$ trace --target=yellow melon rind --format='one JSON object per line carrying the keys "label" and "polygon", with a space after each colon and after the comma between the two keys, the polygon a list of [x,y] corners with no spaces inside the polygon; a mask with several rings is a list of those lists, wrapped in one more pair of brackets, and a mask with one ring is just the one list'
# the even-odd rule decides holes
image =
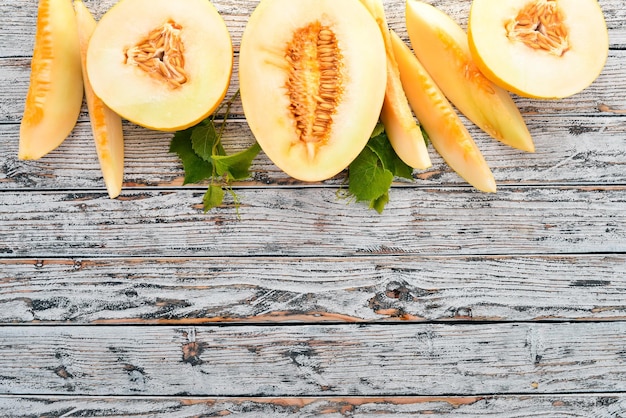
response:
{"label": "yellow melon rind", "polygon": [[481,0],[472,2],[468,24],[468,30],[470,51],[482,73],[495,83],[508,90],[521,96],[540,99],[558,99],[568,97],[578,93],[592,84],[601,73],[608,57],[609,42],[606,24],[602,10],[597,0],[559,0],[558,5],[563,10],[565,18],[564,23],[569,29],[570,50],[561,56],[554,55],[533,49],[520,42],[509,39],[505,27],[506,22],[517,14],[520,9],[527,4],[529,0]]}
{"label": "yellow melon rind", "polygon": [[[213,112],[225,97],[230,81],[233,63],[233,52],[231,39],[226,24],[210,1],[202,0],[187,0],[183,2],[166,0],[122,0],[104,14],[92,36],[87,54],[87,70],[95,93],[113,110],[127,120],[151,129],[166,131],[180,130],[195,125]],[[173,89],[168,84],[149,76],[137,66],[126,64],[125,50],[137,44],[154,29],[170,21],[182,26],[181,37],[184,46],[185,66],[189,81],[178,89]]]}
{"label": "yellow melon rind", "polygon": [[40,0],[39,4],[34,48],[31,66],[31,77],[26,99],[24,114],[21,122],[18,158],[24,160],[38,159],[55,149],[69,136],[75,125],[81,109],[83,97],[82,73],[76,21],[71,2],[64,0]]}

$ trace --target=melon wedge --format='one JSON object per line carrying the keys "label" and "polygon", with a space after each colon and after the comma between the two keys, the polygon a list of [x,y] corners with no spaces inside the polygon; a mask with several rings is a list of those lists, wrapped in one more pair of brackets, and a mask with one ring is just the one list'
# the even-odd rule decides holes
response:
{"label": "melon wedge", "polygon": [[466,33],[453,19],[442,11],[431,5],[418,0],[406,0],[406,24],[413,51],[417,57],[445,95],[459,111],[489,135],[507,145],[532,153],[535,148],[530,134],[520,111],[508,92],[487,79],[480,71],[471,56]]}
{"label": "melon wedge", "polygon": [[597,0],[474,0],[471,7],[468,28],[470,50],[480,70],[490,79],[501,86],[519,95],[534,98],[553,99],[571,96],[585,89],[599,76],[607,60],[609,47],[608,33],[602,10]]}
{"label": "melon wedge", "polygon": [[457,172],[460,176],[477,189],[486,192],[496,192],[496,184],[492,173],[480,151],[461,120],[434,81],[410,49],[393,30],[391,36],[394,53],[399,67],[402,84],[410,104],[418,119],[424,127],[434,147],[450,167]]}
{"label": "melon wedge", "polygon": [[124,143],[121,117],[105,105],[94,93],[86,71],[86,56],[88,44],[92,34],[96,27],[96,20],[81,0],[74,0],[74,6],[78,28],[85,95],[97,153],[104,181],[110,198],[116,198],[121,192],[123,180],[124,154]]}
{"label": "melon wedge", "polygon": [[426,169],[432,166],[424,138],[422,132],[413,115],[402,86],[398,67],[395,57],[382,0],[361,0],[375,19],[381,31],[385,45],[387,60],[387,83],[384,102],[380,117],[390,142],[396,153],[403,162],[416,169]]}
{"label": "melon wedge", "polygon": [[356,158],[366,145],[379,119],[385,93],[387,68],[384,43],[378,26],[365,7],[357,0],[261,0],[248,21],[242,37],[239,62],[239,74],[241,98],[246,119],[259,145],[276,166],[292,177],[304,181],[323,181],[341,172]]}
{"label": "melon wedge", "polygon": [[39,0],[37,22],[34,48],[31,66],[30,85],[27,93],[24,113],[21,121],[18,158],[25,160],[39,159],[59,146],[73,130],[79,115],[83,98],[83,86],[79,44],[77,34],[77,27],[71,0]]}
{"label": "melon wedge", "polygon": [[147,128],[165,131],[181,130],[196,124],[212,113],[225,97],[230,81],[233,63],[233,51],[229,31],[224,21],[210,1],[204,0],[121,0],[105,13],[99,22],[92,36],[87,53],[87,72],[95,94],[122,117]]}

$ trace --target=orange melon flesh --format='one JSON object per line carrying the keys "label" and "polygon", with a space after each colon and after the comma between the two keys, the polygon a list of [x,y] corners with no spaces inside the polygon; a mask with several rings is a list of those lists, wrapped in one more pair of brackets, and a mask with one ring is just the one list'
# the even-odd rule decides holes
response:
{"label": "orange melon flesh", "polygon": [[409,36],[414,53],[442,91],[460,112],[492,137],[512,147],[531,152],[535,150],[533,141],[520,111],[508,92],[487,79],[480,71],[472,58],[469,48],[467,36],[461,27],[449,16],[432,5],[416,0],[406,0],[406,23]]}
{"label": "orange melon flesh", "polygon": [[[378,121],[384,98],[386,82],[386,64],[384,44],[378,26],[365,7],[357,0],[262,0],[252,14],[244,31],[241,43],[239,73],[241,97],[247,121],[256,139],[265,153],[279,168],[292,177],[304,181],[321,181],[334,176],[346,168],[364,148]],[[305,126],[316,119],[312,116],[296,117],[292,108],[298,104],[307,109],[320,106],[315,103],[322,101],[319,62],[315,59],[316,43],[308,38],[321,29],[332,33],[340,51],[335,76],[327,81],[337,92],[330,96],[336,100],[333,110],[326,114],[331,121],[320,140],[315,140]],[[293,45],[301,45],[301,68],[296,70],[291,56],[287,52]],[[292,80],[303,85],[300,90],[293,87]],[[301,102],[292,103],[294,96],[301,97]]]}
{"label": "orange melon flesh", "polygon": [[452,106],[416,57],[409,48],[396,33],[392,31],[392,43],[399,68],[402,83],[410,104],[417,117],[425,128],[433,145],[437,151],[451,168],[470,184],[479,190],[486,192],[496,192],[495,180],[491,171],[478,148]]}
{"label": "orange melon flesh", "polygon": [[122,121],[120,117],[103,103],[94,93],[86,71],[86,54],[89,40],[96,27],[96,20],[81,0],[74,0],[74,7],[76,16],[81,53],[81,58],[85,96],[88,108],[96,148],[105,184],[110,198],[115,198],[120,194],[123,182],[124,148]]}
{"label": "orange melon flesh", "polygon": [[[179,130],[195,125],[213,112],[224,98],[230,82],[233,62],[233,53],[231,39],[225,23],[211,2],[206,0],[173,1],[169,0],[121,0],[102,17],[92,36],[87,53],[87,72],[94,91],[108,106],[122,117],[142,126],[156,130],[169,131]],[[129,52],[146,41],[150,34],[160,31],[175,33],[173,37],[182,43],[183,69],[187,80],[178,87],[142,68]],[[158,59],[149,61],[152,67],[172,55],[167,51]]]}
{"label": "orange melon flesh", "polygon": [[40,0],[38,7],[37,26],[31,68],[30,84],[26,99],[25,108],[20,127],[20,133],[18,158],[24,160],[39,159],[59,146],[73,130],[79,115],[83,97],[83,86],[81,72],[80,54],[75,16],[70,0]]}
{"label": "orange melon flesh", "polygon": [[[602,11],[597,0],[559,0],[554,2],[564,17],[563,22],[567,35],[568,47],[562,55],[542,49],[536,49],[517,39],[511,39],[511,31],[507,30],[507,25],[515,22],[521,10],[530,3],[545,4],[553,1],[541,0],[481,0],[472,2],[468,24],[468,32],[471,53],[480,69],[487,77],[499,85],[519,95],[533,98],[550,99],[562,98],[574,95],[589,86],[600,74],[607,60],[609,44],[607,28]],[[550,19],[556,14],[551,13],[543,18]]]}
{"label": "orange melon flesh", "polygon": [[416,123],[412,113],[401,83],[398,67],[394,54],[384,8],[381,0],[361,0],[375,19],[381,31],[385,45],[387,60],[387,83],[384,102],[380,117],[390,142],[396,153],[406,164],[415,169],[426,169],[432,166],[421,129]]}

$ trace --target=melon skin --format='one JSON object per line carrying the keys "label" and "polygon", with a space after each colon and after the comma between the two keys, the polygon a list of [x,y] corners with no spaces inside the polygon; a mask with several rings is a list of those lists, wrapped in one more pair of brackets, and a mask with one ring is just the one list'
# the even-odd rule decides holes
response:
{"label": "melon skin", "polygon": [[[378,121],[382,106],[386,87],[386,60],[384,43],[378,26],[365,7],[357,0],[262,0],[250,17],[242,37],[239,60],[239,75],[242,104],[248,124],[260,146],[273,163],[287,174],[296,179],[309,182],[326,180],[340,173],[355,159],[365,146]],[[296,31],[316,23],[328,27],[334,32],[341,50],[341,77],[343,81],[340,99],[335,109],[329,135],[326,140],[315,144],[302,141],[296,129],[296,122],[289,109],[291,103],[288,93],[288,74],[291,67],[285,56],[285,52]]]}
{"label": "melon skin", "polygon": [[427,71],[408,46],[396,33],[392,30],[392,43],[395,55],[399,66],[401,81],[412,109],[424,127],[434,147],[450,167],[462,178],[477,189],[484,192],[496,192],[497,188],[493,175],[485,159],[461,120],[448,100]]}
{"label": "melon skin", "polygon": [[516,15],[529,1],[525,0],[473,0],[468,23],[468,34],[470,51],[482,73],[497,85],[520,96],[538,99],[561,99],[575,95],[591,85],[600,75],[608,58],[609,44],[608,32],[602,10],[597,0],[559,0],[558,4],[564,13],[566,26],[570,29],[569,36],[571,47],[564,55],[559,57],[532,49],[521,43],[508,39],[505,22]]}
{"label": "melon skin", "polygon": [[110,198],[117,198],[121,192],[123,181],[124,157],[124,142],[122,122],[121,117],[105,105],[94,93],[86,71],[86,54],[90,38],[97,25],[96,20],[81,0],[74,0],[74,6],[78,29],[78,35],[80,44],[85,100],[87,104],[95,145],[105,185]]}
{"label": "melon skin", "polygon": [[[233,50],[231,38],[226,24],[209,0],[121,0],[102,16],[91,38],[87,53],[87,70],[94,92],[113,110],[123,118],[146,128],[164,131],[182,130],[196,124],[211,114],[224,99],[230,82],[233,64]],[[128,65],[125,51],[145,38],[149,32],[171,20],[182,27],[180,37],[184,46],[185,69],[189,81],[176,90],[167,83],[149,76],[136,65]]]}
{"label": "melon skin", "polygon": [[18,158],[24,160],[34,160],[42,157],[58,147],[72,131],[78,119],[83,99],[83,87],[80,54],[76,21],[71,0],[40,0],[38,6],[37,26],[32,60],[29,89],[27,93],[24,113],[21,121]]}
{"label": "melon skin", "polygon": [[409,37],[415,54],[442,91],[460,112],[493,138],[515,148],[533,153],[535,149],[531,135],[517,106],[508,92],[485,77],[474,61],[468,45],[468,37],[461,27],[447,14],[433,6],[418,0],[406,0],[406,21]]}
{"label": "melon skin", "polygon": [[404,163],[413,168],[423,170],[430,168],[432,164],[420,126],[416,122],[402,86],[397,62],[393,50],[389,26],[388,25],[382,0],[361,0],[375,19],[381,31],[385,45],[387,57],[387,84],[384,102],[381,113],[380,119],[384,126],[389,140],[395,152]]}

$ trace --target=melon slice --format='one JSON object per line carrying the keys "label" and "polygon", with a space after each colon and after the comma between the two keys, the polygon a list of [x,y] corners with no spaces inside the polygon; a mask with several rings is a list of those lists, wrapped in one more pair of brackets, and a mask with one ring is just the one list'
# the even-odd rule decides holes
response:
{"label": "melon slice", "polygon": [[261,0],[249,19],[241,40],[239,75],[242,104],[249,126],[266,155],[281,169],[290,176],[303,181],[321,181],[337,175],[352,162],[365,146],[379,119],[386,87],[386,60],[384,43],[378,25],[359,0]]}
{"label": "melon slice", "polygon": [[38,159],[59,146],[73,130],[79,115],[83,98],[83,83],[76,21],[71,2],[67,0],[40,0],[38,6],[37,24],[34,49],[31,65],[30,86],[27,94],[24,113],[21,121],[18,158],[23,160]]}
{"label": "melon slice", "polygon": [[470,184],[479,190],[486,192],[496,192],[496,184],[492,173],[480,151],[461,120],[450,103],[412,51],[396,33],[392,31],[392,43],[399,68],[402,83],[410,104],[417,117],[425,129],[433,145],[437,151],[452,169]]}
{"label": "melon slice", "polygon": [[390,142],[399,158],[410,167],[417,169],[426,169],[432,166],[424,138],[420,127],[416,122],[410,107],[402,86],[398,67],[393,50],[389,29],[382,0],[361,0],[375,19],[382,33],[387,55],[387,83],[384,102],[380,117]]}
{"label": "melon slice", "polygon": [[526,151],[533,152],[535,148],[530,134],[520,111],[508,92],[487,79],[480,71],[471,56],[466,33],[453,19],[442,11],[431,5],[418,0],[407,0],[406,5],[406,24],[413,51],[445,95],[466,117],[491,136],[505,144]]}
{"label": "melon slice", "polygon": [[609,46],[608,33],[602,10],[596,0],[473,0],[468,25],[468,32],[471,51],[481,71],[490,79],[501,86],[521,96],[546,99],[572,96],[589,86],[600,74],[607,60]]}
{"label": "melon slice", "polygon": [[183,129],[196,124],[212,113],[223,100],[230,82],[233,62],[233,53],[230,35],[224,21],[209,0],[121,0],[102,17],[92,36],[87,53],[87,73],[95,93],[110,108],[124,118],[139,125],[156,130],[171,131]]}
{"label": "melon slice", "polygon": [[124,146],[122,123],[121,117],[105,105],[94,93],[86,71],[86,56],[89,40],[97,24],[93,16],[81,0],[74,0],[74,6],[78,28],[85,95],[97,153],[99,160],[104,181],[110,198],[115,198],[120,194],[123,182]]}

